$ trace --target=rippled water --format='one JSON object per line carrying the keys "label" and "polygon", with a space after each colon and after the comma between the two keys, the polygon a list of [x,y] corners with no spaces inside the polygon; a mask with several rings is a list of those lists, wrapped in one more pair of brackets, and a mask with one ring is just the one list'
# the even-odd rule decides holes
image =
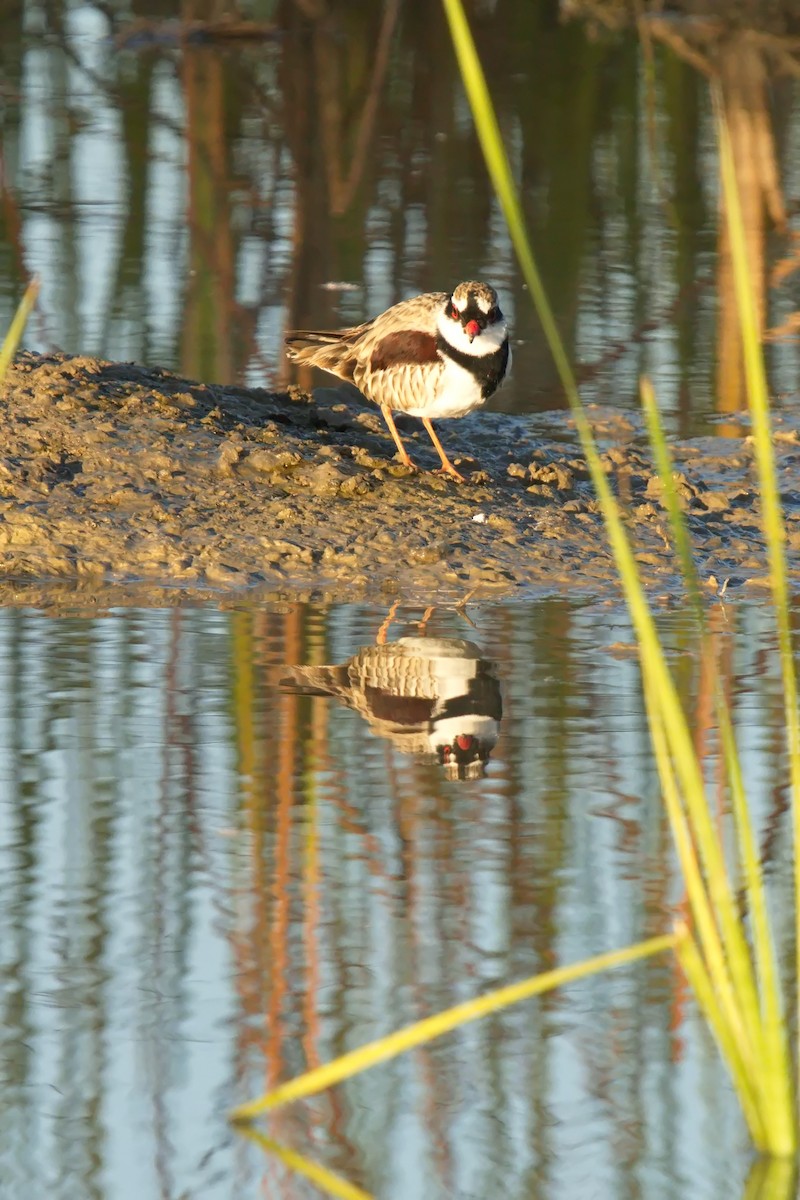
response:
{"label": "rippled water", "polygon": [[[386,608],[277,604],[257,610],[120,610],[90,619],[56,618],[30,611],[0,611],[0,939],[2,967],[0,1174],[4,1197],[194,1197],[317,1196],[319,1192],[227,1126],[226,1110],[284,1078],[427,1014],[501,984],[665,930],[682,898],[651,758],[629,628],[615,608],[547,601],[467,610],[476,627],[451,610],[436,609],[418,641],[421,610],[400,609],[388,628]],[[671,960],[664,958],[571,986],[475,1024],[269,1118],[269,1134],[380,1197],[657,1197],[738,1198],[751,1167],[747,1138],[723,1069]],[[743,740],[746,775],[777,910],[790,912],[778,691],[771,628],[759,608],[739,606],[713,614]],[[707,703],[687,622],[676,611],[660,619],[700,739],[706,738]],[[473,736],[490,755],[484,769],[441,765],[430,748]],[[307,666],[305,688],[337,687],[340,698],[308,697],[282,683],[295,663]],[[319,665],[352,661],[352,669],[325,678]],[[716,773],[713,742],[706,747],[709,779]]]}
{"label": "rippled water", "polygon": [[[267,24],[267,39],[184,45],[177,10],[166,4],[142,10],[80,3],[0,0],[3,39],[0,45],[0,329],[6,325],[26,273],[39,271],[44,291],[27,339],[31,345],[169,366],[198,379],[275,385],[287,379],[281,339],[287,327],[353,324],[418,291],[449,289],[458,279],[487,276],[498,286],[513,329],[515,377],[495,404],[525,413],[563,408],[563,397],[485,174],[459,82],[443,14],[435,4],[334,0],[329,4],[241,5],[240,15]],[[474,26],[551,300],[589,401],[636,408],[639,373],[651,373],[669,426],[684,433],[707,429],[711,414],[741,409],[743,397],[732,332],[730,274],[719,230],[715,150],[707,81],[697,62],[727,63],[725,101],[755,165],[742,176],[757,276],[794,261],[791,237],[771,235],[785,217],[791,231],[798,194],[796,89],[782,68],[794,44],[694,34],[694,26],[653,22],[646,43],[629,32],[558,19],[552,0],[498,0],[473,6]],[[783,404],[796,405],[800,384],[792,342],[771,347],[774,386]],[[764,301],[767,324],[778,327],[797,306],[796,271],[783,269]],[[779,181],[770,189],[765,178],[773,159]]]}

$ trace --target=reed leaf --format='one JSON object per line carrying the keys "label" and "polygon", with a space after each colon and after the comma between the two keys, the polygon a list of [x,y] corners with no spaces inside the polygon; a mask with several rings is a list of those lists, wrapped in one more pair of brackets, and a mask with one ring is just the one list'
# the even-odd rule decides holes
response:
{"label": "reed leaf", "polygon": [[642,377],[640,381],[640,395],[650,443],[662,491],[662,504],[666,511],[676,551],[690,602],[700,629],[705,629],[705,613],[689,533],[674,478],[674,468],[652,383],[648,377]]}
{"label": "reed leaf", "polygon": [[742,1200],[796,1200],[796,1184],[798,1171],[796,1161],[791,1158],[769,1158],[761,1157],[754,1163],[749,1176]]}
{"label": "reed leaf", "polygon": [[619,967],[673,948],[676,943],[676,935],[672,933],[655,937],[620,950],[602,954],[584,961],[555,969],[499,989],[458,1005],[349,1052],[278,1087],[258,1099],[235,1108],[230,1115],[233,1122],[246,1122],[263,1113],[298,1099],[315,1094],[356,1074],[473,1021],[534,996],[597,973]]}
{"label": "reed leaf", "polygon": [[[791,626],[788,577],[785,556],[785,528],[777,478],[765,365],[762,351],[760,323],[754,297],[732,144],[718,87],[712,89],[720,158],[720,168],[733,271],[751,423],[772,596],[776,620],[784,695],[784,714],[788,748],[792,804],[795,875],[795,908],[796,978],[800,978],[800,766],[800,718]],[[774,1127],[775,1153],[792,1154],[797,1146],[795,1112],[788,1064],[785,1025],[775,980],[770,987],[762,987],[769,1044],[763,1084]],[[765,915],[758,920],[763,924],[767,920]]]}
{"label": "reed leaf", "polygon": [[312,1160],[285,1146],[252,1127],[242,1125],[239,1132],[258,1145],[266,1152],[276,1157],[292,1170],[314,1183],[321,1191],[340,1200],[375,1200],[372,1195]]}
{"label": "reed leaf", "polygon": [[[721,743],[737,833],[739,853],[752,920],[753,940],[760,1011],[751,1013],[750,1022],[755,1039],[753,1071],[756,1084],[762,1093],[761,1106],[768,1113],[784,1090],[791,1074],[781,996],[760,862],[745,792],[740,759],[729,707],[717,669],[716,658],[712,656],[713,692]],[[661,420],[654,391],[648,379],[643,378],[639,386],[651,445],[662,488],[662,496],[684,580],[702,639],[708,637],[708,628],[686,521],[675,484],[672,459]],[[682,853],[681,858],[685,879],[691,867]],[[791,1111],[791,1099],[783,1096],[784,1112]],[[781,1125],[780,1120],[773,1128],[772,1138]],[[730,1055],[730,1044],[726,1043],[725,1055]],[[738,1075],[738,1066],[732,1062],[732,1070]]]}
{"label": "reed leaf", "polygon": [[[521,207],[486,84],[461,0],[443,0],[462,76],[490,176],[508,224],[510,235],[570,406],[597,497],[638,642],[651,733],[660,748],[655,755],[682,863],[693,863],[691,887],[693,910],[713,991],[717,990],[724,1027],[719,1041],[733,1075],[756,1145],[778,1153],[787,1153],[785,1086],[778,1085],[774,1105],[764,1085],[773,1068],[763,1071],[764,1053],[779,1061],[772,1033],[764,1024],[751,955],[736,905],[720,838],[709,813],[701,764],[696,754],[686,718],[655,627],[620,510],[604,472],[593,435],[530,248]],[[800,743],[791,735],[790,744],[800,783]],[[740,772],[734,771],[738,807],[745,809]],[[695,846],[703,864],[700,872],[695,861]],[[795,840],[800,845],[800,825],[795,824]],[[683,547],[687,565],[691,556]],[[777,1118],[777,1107],[785,1114]]]}
{"label": "reed leaf", "polygon": [[1,384],[13,359],[24,331],[25,326],[35,303],[40,287],[38,278],[34,277],[28,285],[7,333],[0,347],[0,382]]}
{"label": "reed leaf", "polygon": [[680,786],[696,831],[713,906],[743,1006],[742,1018],[751,1048],[751,1060],[755,1062],[753,1022],[758,1018],[756,991],[744,934],[740,924],[719,841],[708,812],[701,768],[696,756],[687,723],[644,592],[633,551],[622,520],[622,516],[603,469],[591,427],[577,391],[575,380],[534,260],[516,190],[480,62],[460,0],[443,0],[464,82],[490,176],[504,212],[520,266],[532,296],[569,403],[606,526],[606,530],[637,637],[643,674],[653,682],[651,692],[661,713],[665,734]]}
{"label": "reed leaf", "polygon": [[755,1144],[763,1149],[768,1135],[763,1120],[752,1114],[753,1105],[758,1108],[758,1087],[753,1078],[758,1072],[760,1046],[756,1013],[745,1014],[719,933],[715,912],[702,875],[691,828],[681,805],[679,789],[658,707],[651,689],[645,681],[645,696],[652,742],[662,788],[662,798],[668,815],[695,924],[703,951],[703,966],[709,977],[720,1017],[712,1026],[715,1032],[723,1024],[723,1033],[718,1040],[734,1080]]}
{"label": "reed leaf", "polygon": [[711,976],[693,938],[688,936],[681,939],[676,951],[683,970],[688,980],[699,1008],[713,1033],[730,1068],[736,1089],[753,1142],[758,1148],[768,1144],[768,1133],[765,1127],[757,1090],[754,1086],[753,1073],[742,1064],[734,1033],[719,1002],[719,997]]}
{"label": "reed leaf", "polygon": [[775,1154],[792,1154],[796,1148],[791,1081],[791,1065],[782,995],[777,970],[774,945],[768,912],[761,865],[742,776],[741,765],[728,705],[720,701],[721,687],[717,679],[717,710],[723,754],[726,765],[742,870],[751,917],[752,937],[760,1000],[759,1059],[755,1073],[762,1096],[762,1109],[769,1123],[768,1149]]}
{"label": "reed leaf", "polygon": [[[672,751],[681,776],[682,790],[704,798],[703,781],[680,700],[668,668],[638,572],[635,556],[623,524],[621,513],[603,469],[594,436],[579,395],[571,367],[535,263],[517,193],[484,76],[461,0],[443,0],[462,76],[489,174],[505,215],[513,245],[568,400],[606,526],[607,534],[640,645],[642,665],[654,678]],[[722,915],[726,940],[736,941],[736,913],[719,847],[707,838],[702,850],[712,860],[706,864],[718,910]],[[711,827],[706,812],[706,827]]]}

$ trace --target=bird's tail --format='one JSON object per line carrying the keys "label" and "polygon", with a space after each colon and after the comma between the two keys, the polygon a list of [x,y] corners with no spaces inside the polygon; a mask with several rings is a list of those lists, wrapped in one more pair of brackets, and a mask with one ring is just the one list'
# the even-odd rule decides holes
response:
{"label": "bird's tail", "polygon": [[331,345],[338,344],[342,339],[342,333],[335,331],[309,330],[293,330],[288,333],[285,339],[288,357],[293,357],[304,349],[312,350],[322,345]]}
{"label": "bird's tail", "polygon": [[335,695],[348,685],[347,669],[340,666],[294,666],[285,668],[287,672],[280,680],[281,690],[290,694],[316,696],[326,696]]}
{"label": "bird's tail", "polygon": [[285,338],[286,354],[290,361],[312,365],[347,379],[352,378],[348,355],[342,352],[348,340],[336,332],[298,330],[291,333]]}

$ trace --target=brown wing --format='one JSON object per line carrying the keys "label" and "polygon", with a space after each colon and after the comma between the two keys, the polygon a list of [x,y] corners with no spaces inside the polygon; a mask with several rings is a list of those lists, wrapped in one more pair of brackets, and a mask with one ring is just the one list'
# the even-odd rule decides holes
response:
{"label": "brown wing", "polygon": [[407,399],[416,403],[429,384],[430,365],[442,361],[437,354],[435,341],[437,316],[447,298],[446,293],[428,293],[396,304],[378,317],[359,326],[339,331],[294,331],[287,339],[287,355],[291,360],[315,365],[355,384],[369,398],[402,411]]}
{"label": "brown wing", "polygon": [[388,334],[374,345],[370,358],[370,369],[374,372],[409,366],[416,366],[436,362],[438,357],[435,337],[431,334],[415,330],[400,330]]}
{"label": "brown wing", "polygon": [[379,343],[396,333],[409,333],[413,336],[420,331],[435,336],[436,328],[436,317],[447,299],[446,293],[425,293],[395,304],[382,314],[359,325],[338,330],[292,330],[287,333],[286,344],[293,350],[306,347],[347,344],[355,347],[358,342],[368,354]]}
{"label": "brown wing", "polygon": [[438,353],[435,334],[418,329],[401,329],[385,333],[368,345],[362,343],[352,378],[357,387],[369,398],[393,411],[402,412],[420,408],[435,394],[444,365],[443,357]]}

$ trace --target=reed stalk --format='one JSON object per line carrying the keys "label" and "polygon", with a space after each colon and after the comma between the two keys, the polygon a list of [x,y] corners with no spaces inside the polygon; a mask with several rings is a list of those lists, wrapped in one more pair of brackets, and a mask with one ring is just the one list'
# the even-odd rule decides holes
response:
{"label": "reed stalk", "polygon": [[369,1068],[474,1021],[524,1000],[598,973],[623,966],[674,948],[680,933],[670,933],[646,940],[631,946],[546,972],[467,1001],[358,1048],[279,1086],[258,1099],[239,1106],[232,1111],[229,1118],[235,1122],[247,1122],[265,1112],[319,1092]]}
{"label": "reed stalk", "polygon": [[[484,76],[461,0],[443,0],[459,65],[488,170],[507,222],[512,242],[569,403],[601,509],[609,541],[638,642],[648,717],[662,789],[685,878],[698,940],[698,960],[706,975],[699,995],[734,1080],[753,1141],[759,1149],[778,1155],[791,1155],[796,1147],[795,1120],[785,1023],[760,873],[730,718],[717,685],[721,738],[726,759],[748,901],[752,905],[755,949],[751,953],[722,846],[708,808],[701,763],[654,622],[620,510],[604,472],[592,430],[534,260],[517,191]],[[793,791],[800,792],[800,736],[788,614],[786,578],[782,554],[780,505],[774,480],[766,387],[754,304],[748,282],[742,228],[732,236],[749,391],[760,409],[753,421],[760,475],[765,481],[765,529],[779,625]],[[653,442],[677,549],[695,612],[703,609],[689,541],[679,511],[663,437]],[[736,187],[730,147],[720,133],[724,191]],[[645,385],[645,411],[651,419],[657,411],[654,398]],[[798,806],[794,804],[795,840],[800,845]],[[728,206],[729,221],[739,207]],[[700,973],[693,971],[695,983],[700,987]]]}
{"label": "reed stalk", "polygon": [[275,1157],[291,1170],[313,1183],[320,1191],[339,1200],[375,1200],[372,1195],[316,1162],[278,1142],[252,1127],[242,1125],[241,1130],[242,1134],[270,1155]]}
{"label": "reed stalk", "polygon": [[[720,155],[720,168],[730,244],[745,371],[746,389],[761,502],[761,516],[766,542],[770,587],[777,628],[784,697],[784,713],[789,765],[795,872],[795,979],[800,980],[800,813],[800,719],[785,551],[786,535],[775,460],[766,372],[762,348],[760,323],[751,276],[731,138],[725,118],[720,89],[716,86],[712,91]],[[793,1119],[792,1124],[792,1146],[796,1138]]]}
{"label": "reed stalk", "polygon": [[13,359],[22,336],[29,316],[32,310],[39,292],[39,280],[35,276],[28,285],[7,333],[0,347],[0,382],[1,384]]}

